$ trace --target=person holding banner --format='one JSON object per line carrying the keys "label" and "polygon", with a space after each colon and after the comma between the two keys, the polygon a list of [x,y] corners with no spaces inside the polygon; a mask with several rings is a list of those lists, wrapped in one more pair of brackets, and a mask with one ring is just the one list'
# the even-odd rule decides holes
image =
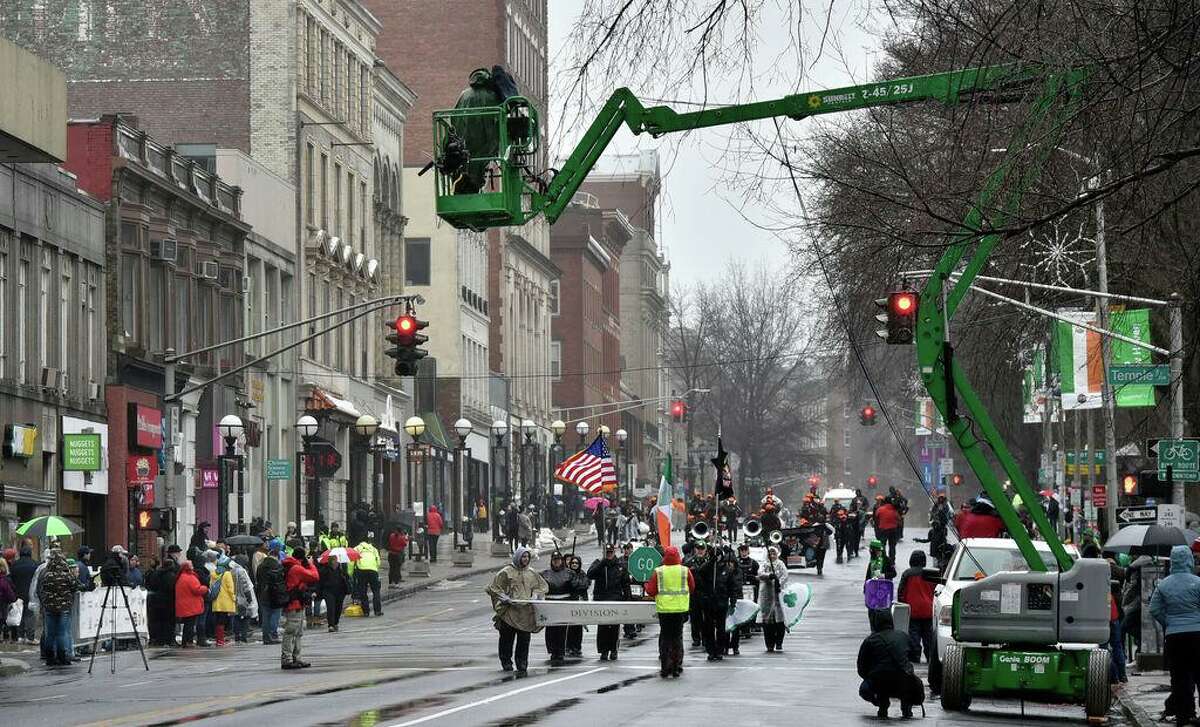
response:
{"label": "person holding banner", "polygon": [[[576,601],[587,600],[588,593],[591,582],[582,568],[582,560],[578,555],[572,554],[567,559],[567,567],[571,574],[571,582],[572,596],[570,600]],[[567,626],[566,645],[566,655],[577,658],[582,656],[583,625],[575,625]]]}
{"label": "person holding banner", "polygon": [[[587,577],[594,582],[593,593],[593,601],[625,601],[629,588],[628,572],[617,557],[614,543],[607,543],[604,548],[604,555],[602,559],[598,559],[588,568]],[[597,627],[597,646],[601,661],[616,660],[620,633],[620,626],[613,624],[602,624]]]}
{"label": "person holding banner", "polygon": [[[565,565],[562,553],[555,551],[550,558],[550,567],[542,571],[541,575],[548,585],[547,600],[572,600],[574,594],[573,583],[573,574]],[[550,666],[560,666],[564,664],[567,630],[569,626],[561,625],[546,626],[545,635],[546,647],[550,657]]]}
{"label": "person holding banner", "polygon": [[765,643],[768,653],[783,652],[782,645],[786,629],[786,625],[781,598],[783,590],[787,583],[788,573],[786,566],[780,558],[780,550],[776,547],[771,545],[768,549],[768,559],[759,573],[758,578],[760,584],[759,595],[759,604]]}
{"label": "person holding banner", "polygon": [[673,546],[669,546],[664,549],[662,565],[656,568],[645,586],[645,596],[654,599],[660,627],[659,641],[660,677],[665,678],[671,676],[678,677],[682,674],[684,650],[683,637],[683,625],[687,621],[691,594],[695,588],[695,581],[690,569],[683,565],[679,549]]}
{"label": "person holding banner", "polygon": [[545,579],[529,567],[531,560],[531,551],[523,546],[518,546],[513,554],[511,564],[499,570],[485,590],[491,598],[494,612],[494,625],[499,633],[498,654],[503,671],[513,671],[515,662],[516,677],[524,677],[527,673],[529,643],[531,634],[541,630],[536,623],[536,614],[533,606],[527,603],[519,604],[514,601],[532,600],[549,592],[549,586]]}

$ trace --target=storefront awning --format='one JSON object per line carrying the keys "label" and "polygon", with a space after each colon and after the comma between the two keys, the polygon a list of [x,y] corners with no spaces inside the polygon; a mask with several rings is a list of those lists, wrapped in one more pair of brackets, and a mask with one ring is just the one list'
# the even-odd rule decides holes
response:
{"label": "storefront awning", "polygon": [[56,501],[55,493],[43,490],[15,485],[0,484],[0,501],[15,502],[39,506],[53,507]]}
{"label": "storefront awning", "polygon": [[420,415],[425,424],[426,428],[424,436],[425,440],[438,446],[444,449],[452,449],[453,447],[450,443],[444,428],[439,417],[436,412],[425,412]]}
{"label": "storefront awning", "polygon": [[357,407],[350,401],[339,398],[316,386],[312,386],[311,393],[306,402],[306,410],[311,411],[323,411],[341,415],[347,417],[352,421],[357,419],[361,414]]}

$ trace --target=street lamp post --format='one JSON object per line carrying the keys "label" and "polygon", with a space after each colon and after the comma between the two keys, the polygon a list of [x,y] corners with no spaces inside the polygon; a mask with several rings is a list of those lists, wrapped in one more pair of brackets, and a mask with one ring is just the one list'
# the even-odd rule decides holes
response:
{"label": "street lamp post", "polygon": [[491,554],[495,556],[509,554],[509,547],[501,540],[501,528],[502,520],[499,507],[501,483],[504,485],[505,508],[513,506],[509,479],[508,450],[504,441],[508,426],[506,421],[497,418],[491,426],[491,433],[494,439],[491,458],[492,484],[490,491],[491,497],[492,541]]}
{"label": "street lamp post", "polygon": [[[365,450],[372,459],[379,450],[375,445],[373,441],[379,427],[379,421],[373,416],[369,414],[362,414],[357,419],[354,427],[357,434],[366,441]],[[382,508],[381,494],[382,482],[376,482],[376,478],[373,472],[372,477],[372,498],[377,508]],[[356,496],[361,497],[362,493],[356,493]]]}
{"label": "street lamp post", "polygon": [[616,455],[618,491],[621,492],[622,488],[622,482],[625,481],[624,494],[626,500],[632,502],[632,489],[631,484],[622,469],[622,456],[625,452],[628,436],[628,432],[622,428],[616,431],[617,446]]}
{"label": "street lamp post", "polygon": [[529,459],[528,454],[533,444],[532,439],[533,435],[536,430],[536,424],[531,420],[525,419],[520,423],[521,430],[524,435],[524,439],[521,443],[521,504],[528,507],[530,494],[528,473],[529,465]]}
{"label": "street lamp post", "polygon": [[579,439],[579,447],[581,450],[587,446],[586,438],[590,430],[589,424],[585,421],[581,421],[576,424],[575,429]]}
{"label": "street lamp post", "polygon": [[[550,490],[547,494],[548,503],[553,497],[553,489],[552,485],[554,474],[562,460],[562,448],[561,439],[566,429],[566,425],[561,419],[557,419],[551,423],[550,428],[554,438],[549,450],[548,483]],[[566,508],[567,497],[562,497],[563,507],[573,514],[573,508]],[[552,521],[550,526],[555,527]],[[558,513],[561,517],[562,513]]]}
{"label": "street lamp post", "polygon": [[221,527],[220,532],[227,535],[231,532],[228,520],[228,498],[230,485],[227,466],[232,465],[237,469],[237,533],[242,531],[244,520],[244,471],[242,457],[236,453],[236,442],[244,431],[244,424],[238,415],[230,414],[223,417],[218,424],[218,431],[225,444],[225,451],[219,458],[219,487],[220,509],[219,516]]}
{"label": "street lamp post", "polygon": [[296,465],[295,520],[298,529],[303,519],[303,508],[302,485],[305,467],[309,453],[309,444],[313,436],[315,436],[319,428],[319,424],[315,417],[306,414],[298,418],[296,425],[296,430],[301,439],[301,447],[296,453]]}
{"label": "street lamp post", "polygon": [[459,439],[455,457],[456,468],[451,500],[451,514],[454,524],[454,533],[452,563],[456,566],[470,566],[473,562],[473,555],[469,550],[472,540],[470,519],[466,516],[465,498],[467,479],[471,454],[466,445],[466,439],[473,430],[473,424],[465,418],[461,418],[454,423],[454,428]]}
{"label": "street lamp post", "polygon": [[[429,565],[427,548],[428,540],[425,536],[426,531],[427,495],[427,480],[424,469],[425,462],[419,441],[427,426],[420,416],[411,416],[405,422],[404,429],[413,440],[408,449],[408,461],[413,464],[415,456],[420,458],[417,469],[421,474],[421,497],[419,515],[415,511],[413,536],[410,540],[410,575],[429,576]],[[422,557],[413,557],[411,552],[413,543],[420,536],[417,554]],[[410,474],[410,490],[412,487],[412,478]]]}

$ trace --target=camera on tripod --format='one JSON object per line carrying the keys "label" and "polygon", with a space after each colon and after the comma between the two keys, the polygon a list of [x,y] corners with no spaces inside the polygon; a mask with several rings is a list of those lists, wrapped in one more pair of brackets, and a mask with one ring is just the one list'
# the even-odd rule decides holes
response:
{"label": "camera on tripod", "polygon": [[100,568],[101,585],[106,587],[121,586],[129,586],[128,571],[129,566],[127,553],[122,546],[116,545],[112,550]]}

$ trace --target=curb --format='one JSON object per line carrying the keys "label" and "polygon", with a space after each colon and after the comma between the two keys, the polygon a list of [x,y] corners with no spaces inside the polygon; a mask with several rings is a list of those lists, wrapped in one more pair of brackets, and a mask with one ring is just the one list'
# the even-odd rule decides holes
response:
{"label": "curb", "polygon": [[8,658],[0,658],[0,678],[16,676],[29,672],[31,668],[29,664],[21,660]]}
{"label": "curb", "polygon": [[1131,695],[1127,695],[1123,691],[1117,694],[1116,699],[1122,713],[1131,723],[1137,727],[1155,727],[1159,723],[1149,715],[1143,707],[1136,702]]}

